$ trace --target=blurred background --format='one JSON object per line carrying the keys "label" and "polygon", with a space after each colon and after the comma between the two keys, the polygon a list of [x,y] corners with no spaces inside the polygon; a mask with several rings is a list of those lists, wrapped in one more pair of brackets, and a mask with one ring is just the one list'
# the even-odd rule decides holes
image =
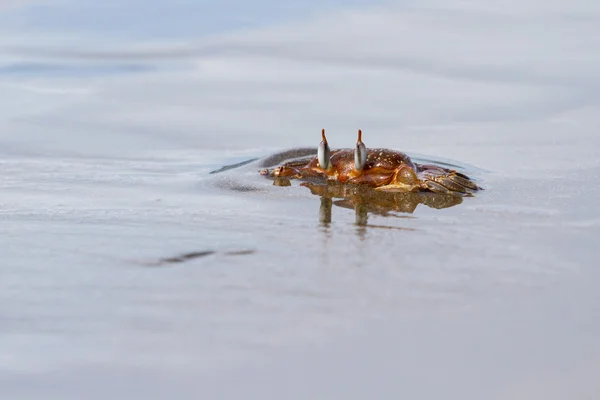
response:
{"label": "blurred background", "polygon": [[[600,389],[596,378],[600,367],[598,277],[600,215],[597,210],[600,136],[600,6],[594,1],[312,1],[172,1],[0,0],[0,396],[9,399],[151,398],[337,398],[592,399]],[[413,212],[370,213],[367,225],[358,223],[353,209],[334,205],[332,223],[319,222],[320,199],[301,186],[275,187],[257,174],[257,162],[217,175],[209,171],[291,148],[318,146],[323,127],[333,148],[353,147],[359,127],[367,146],[400,149],[417,159],[449,164],[475,178],[486,190],[442,211],[419,204]]]}

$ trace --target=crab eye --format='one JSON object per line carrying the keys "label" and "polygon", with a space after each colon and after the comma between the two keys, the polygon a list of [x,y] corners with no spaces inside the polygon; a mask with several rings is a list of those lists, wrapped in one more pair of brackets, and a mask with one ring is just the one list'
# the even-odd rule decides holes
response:
{"label": "crab eye", "polygon": [[364,144],[361,139],[362,134],[361,130],[358,130],[358,138],[354,154],[355,169],[360,172],[364,168],[366,164],[367,154],[367,150]]}
{"label": "crab eye", "polygon": [[319,145],[318,150],[318,156],[317,154],[319,164],[321,168],[325,170],[329,169],[330,165],[330,149],[325,136],[325,132],[323,128],[322,133],[322,140]]}

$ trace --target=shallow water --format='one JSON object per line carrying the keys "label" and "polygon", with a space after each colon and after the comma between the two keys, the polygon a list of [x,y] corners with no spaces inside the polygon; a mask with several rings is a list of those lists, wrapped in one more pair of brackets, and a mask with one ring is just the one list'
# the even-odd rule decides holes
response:
{"label": "shallow water", "polygon": [[[90,399],[125,395],[129,398],[323,398],[592,399],[598,391],[600,315],[598,238],[600,234],[599,187],[600,59],[598,55],[600,8],[595,2],[539,2],[531,0],[496,8],[490,3],[386,2],[376,6],[308,2],[301,10],[265,1],[248,9],[191,2],[114,3],[62,2],[51,10],[35,2],[9,2],[0,7],[0,202],[2,266],[0,270],[0,395],[13,399]],[[438,210],[419,203],[413,212],[369,213],[367,223],[358,223],[354,209],[333,205],[330,223],[322,224],[321,199],[300,186],[276,187],[257,174],[259,161],[211,175],[221,167],[296,147],[316,147],[323,126],[333,148],[353,146],[358,127],[367,146],[397,148],[416,157],[459,166],[487,189],[455,206]]]}

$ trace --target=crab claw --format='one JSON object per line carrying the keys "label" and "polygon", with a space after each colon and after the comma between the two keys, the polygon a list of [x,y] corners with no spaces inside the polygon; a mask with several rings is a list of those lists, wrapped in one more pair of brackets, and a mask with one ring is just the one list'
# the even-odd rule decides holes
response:
{"label": "crab claw", "polygon": [[359,128],[358,133],[358,137],[355,150],[354,155],[355,170],[360,171],[364,168],[366,164],[367,154],[367,150],[365,145],[362,141],[362,132]]}
{"label": "crab claw", "polygon": [[322,140],[319,145],[318,150],[318,160],[320,167],[324,170],[328,170],[331,165],[330,158],[331,152],[325,135],[325,131],[326,130],[322,129]]}

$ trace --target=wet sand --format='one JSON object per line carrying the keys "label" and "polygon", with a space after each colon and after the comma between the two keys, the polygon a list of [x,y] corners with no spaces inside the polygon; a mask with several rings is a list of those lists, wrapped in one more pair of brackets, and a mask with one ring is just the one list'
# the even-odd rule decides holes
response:
{"label": "wet sand", "polygon": [[[0,54],[0,250],[0,395],[13,399],[97,399],[126,394],[127,398],[335,398],[592,399],[600,389],[596,372],[600,370],[598,268],[600,144],[598,95],[600,62],[593,50],[598,31],[598,6],[578,2],[560,7],[532,2],[513,4],[510,11],[464,5],[453,9],[440,3],[329,11],[272,26],[267,22],[242,34],[232,28],[212,36],[187,32],[185,43],[131,38],[121,42],[74,25],[83,42],[66,43],[59,38],[18,38],[19,24],[5,25]],[[316,147],[323,126],[333,147],[352,147],[358,127],[367,146],[396,148],[416,157],[456,164],[487,189],[451,208],[435,209],[419,203],[413,212],[369,213],[367,223],[358,225],[354,209],[333,205],[330,224],[320,222],[321,199],[302,186],[276,187],[258,174],[258,161],[214,175],[211,170],[296,147]],[[0,10],[0,16],[35,13],[35,4]]]}

